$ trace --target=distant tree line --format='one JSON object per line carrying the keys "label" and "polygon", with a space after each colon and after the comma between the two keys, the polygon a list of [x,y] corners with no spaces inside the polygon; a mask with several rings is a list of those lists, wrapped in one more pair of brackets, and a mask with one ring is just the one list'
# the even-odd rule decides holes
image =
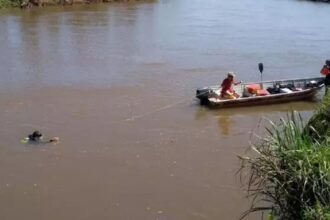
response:
{"label": "distant tree line", "polygon": [[52,5],[68,5],[76,3],[87,4],[91,3],[106,2],[123,2],[136,1],[140,1],[138,0],[0,0],[0,8],[7,7],[15,7],[28,8],[37,6]]}

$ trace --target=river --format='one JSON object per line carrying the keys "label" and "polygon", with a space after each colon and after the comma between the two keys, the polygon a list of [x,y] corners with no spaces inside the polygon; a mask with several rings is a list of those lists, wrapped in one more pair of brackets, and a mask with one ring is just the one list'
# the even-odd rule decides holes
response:
{"label": "river", "polygon": [[[290,0],[160,0],[141,3],[123,3],[80,5],[61,7],[48,7],[29,10],[10,9],[0,10],[0,177],[0,219],[5,220],[69,220],[73,219],[164,220],[236,219],[250,206],[236,174],[239,167],[238,154],[243,154],[253,137],[253,133],[265,134],[262,124],[267,124],[268,119],[277,119],[292,109],[308,115],[316,108],[317,102],[306,102],[224,110],[212,110],[199,106],[194,97],[196,87],[219,83],[229,70],[236,71],[239,80],[254,81],[261,79],[256,66],[261,61],[265,64],[264,79],[290,78],[319,76],[319,71],[325,59],[330,57],[329,4]],[[60,144],[36,145],[22,145],[19,140],[36,129],[42,131],[47,138],[60,136]]]}

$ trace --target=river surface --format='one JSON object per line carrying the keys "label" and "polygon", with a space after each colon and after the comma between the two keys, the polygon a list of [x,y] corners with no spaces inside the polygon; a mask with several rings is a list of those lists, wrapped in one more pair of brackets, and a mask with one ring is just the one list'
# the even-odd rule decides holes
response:
{"label": "river surface", "polygon": [[[163,220],[236,219],[250,206],[237,176],[239,162],[236,155],[244,153],[253,137],[252,133],[265,134],[263,126],[269,118],[276,120],[291,110],[296,110],[309,116],[316,106],[316,102],[301,102],[260,107],[219,110],[212,110],[199,106],[194,97],[196,87],[219,83],[230,70],[236,71],[239,80],[254,81],[261,79],[256,66],[260,61],[265,64],[264,79],[290,78],[319,76],[319,71],[325,59],[330,57],[330,4],[284,0],[160,0],[142,3],[124,3],[52,7],[28,10],[9,9],[0,11],[0,216],[0,220],[91,220],[148,220],[154,219]],[[60,137],[60,144],[24,145],[19,140],[36,129],[42,131],[47,139],[54,136]]]}

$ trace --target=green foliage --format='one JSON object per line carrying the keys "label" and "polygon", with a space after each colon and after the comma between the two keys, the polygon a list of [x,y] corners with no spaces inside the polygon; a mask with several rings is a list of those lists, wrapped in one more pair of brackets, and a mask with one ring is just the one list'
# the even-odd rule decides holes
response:
{"label": "green foliage", "polygon": [[[253,198],[251,208],[244,214],[242,218],[252,212],[266,210],[272,210],[272,217],[277,217],[274,219],[327,219],[326,217],[329,213],[326,207],[330,202],[330,142],[326,141],[322,141],[319,135],[317,140],[313,134],[318,133],[317,129],[306,132],[306,128],[303,125],[301,117],[293,113],[288,120],[283,120],[277,125],[272,122],[272,128],[268,130],[269,134],[269,138],[263,139],[258,145],[252,145],[253,157],[240,157],[242,163],[241,172],[242,178],[246,181],[248,189],[248,196]],[[326,109],[321,109],[317,112],[323,114]],[[309,123],[310,128],[312,123]],[[320,107],[323,108],[325,104]]]}
{"label": "green foliage", "polygon": [[309,208],[306,209],[304,215],[304,220],[330,220],[330,206],[323,206],[318,203],[315,207]]}
{"label": "green foliage", "polygon": [[312,118],[310,120],[307,125],[304,131],[315,139],[319,141],[326,141],[326,139],[330,137],[330,93],[328,93],[323,99],[323,100],[319,108]]}
{"label": "green foliage", "polygon": [[20,0],[0,0],[0,8],[12,7],[16,7],[20,6],[21,3]]}
{"label": "green foliage", "polygon": [[8,0],[0,0],[0,8],[8,7],[11,6],[11,2]]}

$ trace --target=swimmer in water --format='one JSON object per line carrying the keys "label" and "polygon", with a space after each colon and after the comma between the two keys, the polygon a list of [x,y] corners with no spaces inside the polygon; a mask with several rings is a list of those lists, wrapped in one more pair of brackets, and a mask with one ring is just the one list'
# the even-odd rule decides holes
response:
{"label": "swimmer in water", "polygon": [[58,143],[59,141],[59,137],[54,137],[50,139],[47,141],[42,141],[43,137],[42,133],[39,131],[34,131],[32,134],[28,135],[29,136],[21,140],[21,144],[22,143],[26,144],[24,143],[39,144],[39,143],[41,144],[54,143]]}
{"label": "swimmer in water", "polygon": [[35,142],[40,142],[42,140],[43,136],[39,131],[34,131],[32,134],[28,135],[28,141]]}

